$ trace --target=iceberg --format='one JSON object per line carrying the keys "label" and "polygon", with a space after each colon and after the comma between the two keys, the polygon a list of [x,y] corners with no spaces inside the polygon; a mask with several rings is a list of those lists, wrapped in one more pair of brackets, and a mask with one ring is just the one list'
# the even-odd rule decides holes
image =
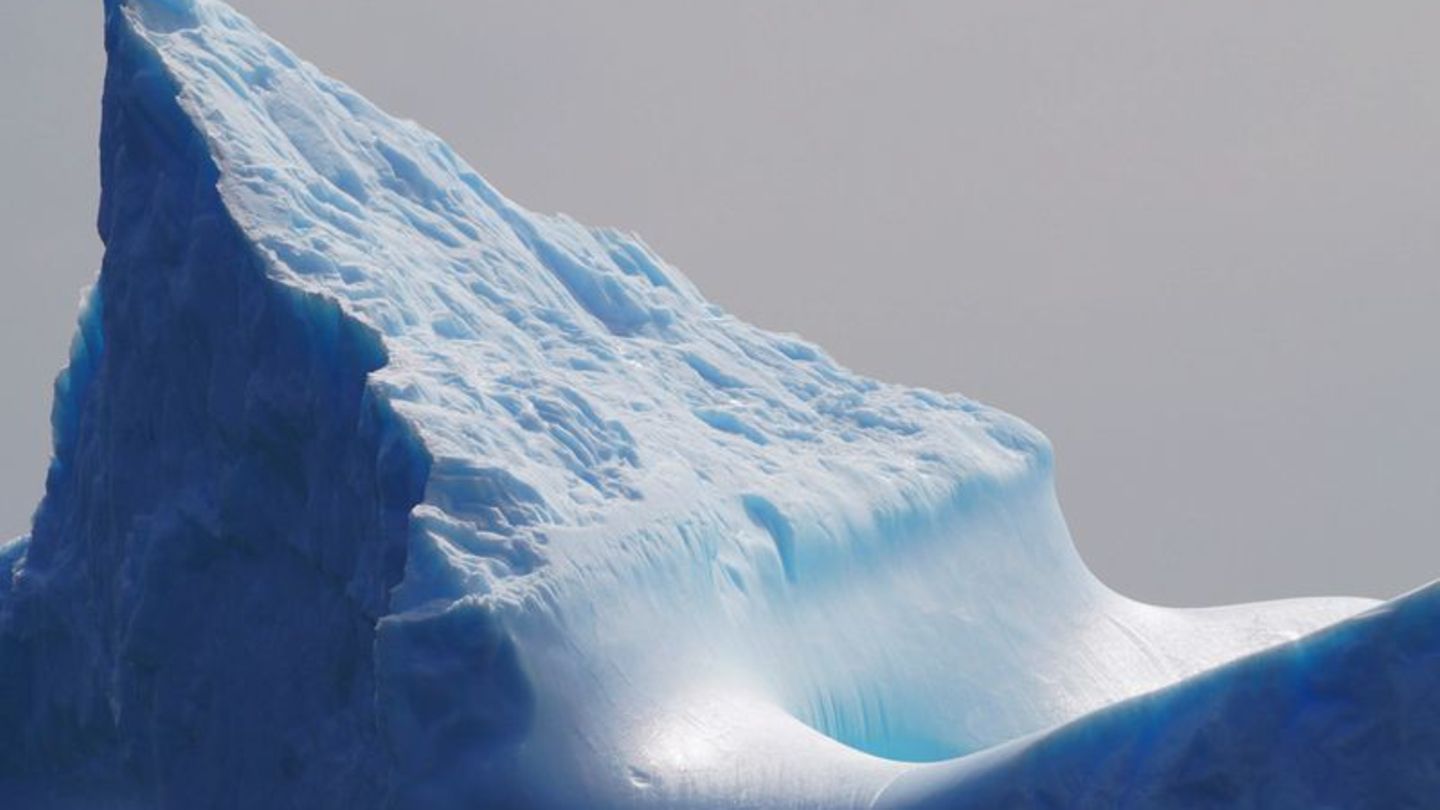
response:
{"label": "iceberg", "polygon": [[1182,611],[1138,603],[1107,589],[1079,559],[1055,499],[1049,442],[1024,422],[964,397],[876,382],[846,370],[804,339],[761,331],[721,311],[634,235],[531,212],[500,193],[432,133],[389,116],[284,48],[219,0],[107,0],[100,229],[107,251],[54,395],[54,457],[30,536],[0,547],[0,803],[12,807],[221,808],[979,807],[1420,806],[1440,794],[1440,589],[1426,588],[1387,603],[1333,597]]}

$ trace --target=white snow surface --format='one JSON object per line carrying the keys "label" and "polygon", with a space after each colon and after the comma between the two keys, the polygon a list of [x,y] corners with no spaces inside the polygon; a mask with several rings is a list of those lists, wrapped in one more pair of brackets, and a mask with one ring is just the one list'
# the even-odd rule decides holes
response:
{"label": "white snow surface", "polygon": [[[501,756],[508,793],[535,807],[863,807],[915,769],[1018,740],[1324,627],[1374,604],[1362,599],[1313,599],[1198,610],[1143,605],[1106,589],[1080,561],[1053,496],[1051,446],[1033,427],[962,396],[882,383],[849,372],[805,340],[754,328],[708,303],[688,280],[631,234],[531,212],[499,193],[439,139],[414,123],[396,120],[292,54],[218,0],[130,0],[112,7],[122,30],[152,50],[178,89],[180,108],[208,145],[226,212],[263,261],[269,283],[339,307],[344,317],[379,336],[386,363],[368,377],[368,395],[397,413],[430,461],[423,497],[410,514],[403,576],[379,622],[375,655],[390,747],[398,753],[397,806],[463,807],[483,792],[473,775]],[[528,713],[519,737],[497,745],[459,719],[491,716],[487,686],[424,661],[426,633],[464,633],[473,615],[513,653]],[[453,678],[438,706],[422,700],[434,677]]]}

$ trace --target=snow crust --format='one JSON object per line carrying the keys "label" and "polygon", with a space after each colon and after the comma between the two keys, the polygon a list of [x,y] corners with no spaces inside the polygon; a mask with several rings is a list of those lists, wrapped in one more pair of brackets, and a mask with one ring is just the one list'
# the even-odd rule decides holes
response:
{"label": "snow crust", "polygon": [[[1295,639],[1373,606],[1367,599],[1316,599],[1187,611],[1138,604],[1103,587],[1078,559],[1054,498],[1050,445],[1026,423],[963,397],[875,382],[841,368],[811,343],[751,327],[718,309],[634,235],[531,212],[500,194],[434,135],[385,113],[296,57],[218,0],[109,0],[101,226],[108,253],[55,398],[55,458],[31,540],[0,547],[0,788],[39,807],[124,799],[137,807],[920,807],[991,801],[1001,786],[1059,798],[1115,749],[1150,768],[1113,776],[1182,787],[1127,795],[1135,805],[1200,806],[1215,795],[1179,779],[1206,750],[1233,795],[1252,796],[1263,776],[1236,763],[1246,741],[1286,734],[1287,711],[1316,711],[1290,676],[1320,677],[1309,657],[1343,656],[1354,705],[1383,713],[1414,704],[1434,663],[1433,635],[1386,643],[1391,624],[1422,628],[1434,601],[1423,595],[1295,644]],[[1364,726],[1381,751],[1411,739],[1384,723]],[[1366,691],[1364,668],[1394,671],[1395,691]],[[1157,733],[1191,741],[1189,749],[1149,745]],[[1435,786],[1437,770],[1427,764],[1409,786]]]}

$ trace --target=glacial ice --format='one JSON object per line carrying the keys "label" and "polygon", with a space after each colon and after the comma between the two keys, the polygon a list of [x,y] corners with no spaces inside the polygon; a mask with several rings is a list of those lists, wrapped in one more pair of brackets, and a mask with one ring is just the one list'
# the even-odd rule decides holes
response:
{"label": "glacial ice", "polygon": [[504,197],[430,132],[393,118],[299,59],[218,0],[108,0],[100,226],[107,253],[55,396],[55,454],[31,537],[0,547],[0,798],[17,807],[207,808],[1257,806],[1407,806],[1440,794],[1436,589],[1380,605],[1360,599],[1312,599],[1193,611],[1142,605],[1106,589],[1078,558],[1054,498],[1050,445],[1024,422],[963,397],[884,384],[848,372],[803,339],[757,330],[718,309],[634,235],[533,213]]}

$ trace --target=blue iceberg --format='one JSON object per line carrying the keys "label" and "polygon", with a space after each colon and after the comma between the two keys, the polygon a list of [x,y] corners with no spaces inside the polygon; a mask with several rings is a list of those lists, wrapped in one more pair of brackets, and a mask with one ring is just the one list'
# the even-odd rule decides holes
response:
{"label": "blue iceberg", "polygon": [[1172,807],[1422,807],[1440,794],[1440,590],[1431,587],[1390,602],[1320,598],[1187,611],[1137,603],[1104,587],[1078,558],[1053,494],[1051,446],[1033,427],[964,397],[881,383],[842,369],[813,344],[746,325],[713,305],[634,235],[531,212],[502,195],[432,133],[391,117],[289,52],[219,0],[107,0],[100,229],[107,251],[54,397],[54,457],[30,537],[0,546],[0,806],[29,808]]}

